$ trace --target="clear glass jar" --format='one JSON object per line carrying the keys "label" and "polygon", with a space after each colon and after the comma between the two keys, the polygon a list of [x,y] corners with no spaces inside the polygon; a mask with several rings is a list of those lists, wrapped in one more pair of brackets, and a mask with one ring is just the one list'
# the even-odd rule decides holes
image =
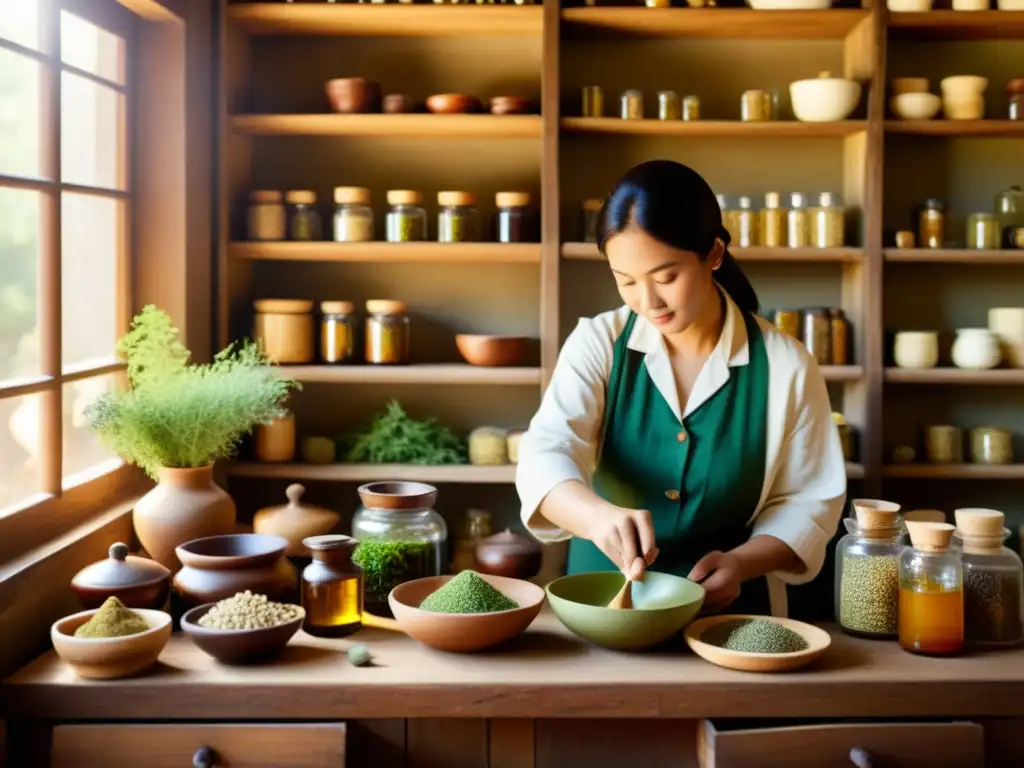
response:
{"label": "clear glass jar", "polygon": [[475,195],[471,193],[459,191],[443,191],[438,193],[438,203],[441,207],[438,217],[438,241],[447,243],[466,242],[474,242],[478,240],[478,214]]}
{"label": "clear glass jar", "polygon": [[836,550],[835,613],[841,628],[849,634],[867,637],[896,637],[898,629],[899,565],[901,523],[898,515],[899,505],[888,502],[869,500],[854,500],[855,516],[844,518],[843,522],[848,532],[838,543]]}
{"label": "clear glass jar", "polygon": [[842,308],[830,308],[831,334],[831,365],[850,365],[849,345],[850,339],[850,325]]}
{"label": "clear glass jar", "polygon": [[772,98],[770,93],[764,90],[756,89],[745,91],[741,97],[741,120],[749,122],[759,122],[772,120]]}
{"label": "clear glass jar", "polygon": [[335,187],[334,192],[336,207],[334,218],[334,242],[365,242],[372,241],[374,237],[374,215],[371,205],[371,194],[368,189],[357,187]]}
{"label": "clear glass jar", "polygon": [[959,509],[954,512],[957,526],[955,538],[962,555],[964,586],[964,627],[966,644],[973,647],[1003,647],[1016,645],[1024,641],[1024,566],[1019,555],[1004,545],[1011,532],[1004,526],[1004,514],[996,510],[978,509]]}
{"label": "clear glass jar", "polygon": [[368,364],[408,364],[410,357],[410,323],[405,302],[388,300],[368,300],[366,304],[367,317],[365,325],[365,359]]}
{"label": "clear glass jar", "polygon": [[643,120],[644,114],[643,95],[641,91],[633,89],[623,91],[620,97],[620,118],[624,120]]}
{"label": "clear glass jar", "polygon": [[735,220],[736,229],[734,242],[739,247],[752,247],[758,244],[759,229],[757,212],[753,208],[751,197],[741,195],[738,199],[738,207]]}
{"label": "clear glass jar", "polygon": [[599,217],[603,202],[601,199],[589,199],[583,201],[582,208],[582,216],[583,242],[596,243],[598,236]]}
{"label": "clear glass jar", "polygon": [[995,214],[984,212],[978,212],[968,216],[966,226],[966,236],[965,240],[967,248],[980,250],[989,249],[996,249],[1000,248],[1001,231],[999,221]]}
{"label": "clear glass jar", "polygon": [[287,233],[286,214],[281,193],[273,190],[253,190],[249,196],[249,205],[247,213],[247,236],[250,241],[280,241],[285,239]]}
{"label": "clear glass jar", "polygon": [[319,241],[323,239],[323,230],[320,214],[316,207],[317,199],[315,192],[307,190],[292,190],[285,193],[285,200],[287,204],[288,236],[291,241]]}
{"label": "clear glass jar", "polygon": [[602,87],[592,85],[590,86],[584,86],[582,90],[582,116],[589,118],[597,118],[604,117],[604,104]]}
{"label": "clear glass jar", "polygon": [[826,365],[831,364],[832,355],[831,346],[832,329],[830,311],[826,308],[811,308],[804,311],[803,316],[803,331],[802,340],[805,347],[819,365]]}
{"label": "clear glass jar", "polygon": [[787,246],[791,248],[809,247],[811,240],[811,228],[810,215],[807,205],[807,197],[801,193],[792,193],[790,199],[790,208],[787,212]]}
{"label": "clear glass jar", "polygon": [[760,214],[760,244],[769,247],[783,247],[786,243],[786,211],[781,208],[781,195],[777,192],[767,192],[765,196],[764,206]]}
{"label": "clear glass jar", "polygon": [[918,234],[917,239],[918,247],[924,248],[939,249],[943,248],[945,243],[946,205],[941,199],[932,198],[925,201],[918,214]]}
{"label": "clear glass jar", "polygon": [[387,596],[396,585],[416,579],[441,575],[448,560],[448,534],[446,522],[433,508],[437,494],[436,489],[426,484],[406,482],[376,482],[362,486],[359,490],[362,504],[353,517],[352,535],[360,541],[353,559],[364,571],[365,610],[376,615],[391,616]]}
{"label": "clear glass jar", "polygon": [[355,330],[354,305],[347,301],[325,301],[320,304],[321,317],[320,330],[320,356],[322,362],[334,364],[352,362],[355,354]]}
{"label": "clear glass jar", "polygon": [[737,211],[731,207],[731,199],[727,196],[723,194],[716,194],[716,199],[719,204],[723,226],[729,234],[733,243],[737,243],[737,224],[736,217]]}
{"label": "clear glass jar", "polygon": [[1021,247],[1015,243],[1015,233],[1018,228],[1024,227],[1024,191],[1016,184],[998,193],[995,199],[995,213],[998,219],[1001,230],[1002,247],[1009,248]]}
{"label": "clear glass jar", "polygon": [[668,120],[678,120],[682,118],[680,97],[676,91],[658,91],[658,119],[663,121]]}
{"label": "clear glass jar", "polygon": [[530,241],[529,224],[529,212],[528,208],[531,199],[529,193],[513,192],[498,192],[495,199],[497,208],[495,219],[495,232],[497,243],[521,243]]}
{"label": "clear glass jar", "polygon": [[303,630],[312,636],[338,638],[350,635],[362,627],[363,600],[363,571],[352,562],[353,554],[358,543],[356,539],[342,535],[323,535],[304,538],[302,544],[312,553],[312,562],[303,569],[301,577],[301,602],[306,614],[303,621]]}
{"label": "clear glass jar", "polygon": [[952,655],[961,651],[964,643],[964,602],[962,557],[959,549],[949,547],[954,527],[948,523],[906,522],[912,545],[904,549],[899,556],[899,644],[905,650],[926,655]]}
{"label": "clear glass jar", "polygon": [[389,207],[385,219],[385,230],[387,242],[393,243],[423,241],[427,240],[427,214],[422,205],[422,195],[419,191],[407,190],[389,190],[386,196]]}
{"label": "clear glass jar", "polygon": [[695,95],[687,95],[683,97],[682,106],[682,112],[681,116],[684,121],[695,121],[700,119],[701,113],[699,96]]}
{"label": "clear glass jar", "polygon": [[811,231],[812,246],[819,248],[836,248],[844,246],[845,236],[845,211],[838,195],[828,192],[824,192],[819,195],[818,205],[810,209]]}

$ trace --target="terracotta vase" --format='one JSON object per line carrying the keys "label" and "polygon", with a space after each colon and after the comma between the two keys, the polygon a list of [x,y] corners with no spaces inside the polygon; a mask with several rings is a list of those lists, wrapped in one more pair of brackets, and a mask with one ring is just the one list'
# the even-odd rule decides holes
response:
{"label": "terracotta vase", "polygon": [[150,557],[175,572],[181,567],[174,548],[185,542],[200,538],[231,533],[236,519],[236,507],[230,496],[213,481],[213,465],[196,468],[164,468],[159,471],[159,484],[135,504],[133,522],[139,540]]}

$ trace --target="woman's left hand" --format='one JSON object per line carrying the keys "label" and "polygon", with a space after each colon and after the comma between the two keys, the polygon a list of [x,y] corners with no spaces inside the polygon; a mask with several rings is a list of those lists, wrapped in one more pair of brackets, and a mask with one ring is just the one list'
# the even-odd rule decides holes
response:
{"label": "woman's left hand", "polygon": [[691,581],[702,582],[705,592],[704,611],[710,613],[718,612],[726,608],[739,596],[742,582],[742,571],[740,562],[736,555],[728,552],[712,551],[700,559],[693,568],[688,577]]}

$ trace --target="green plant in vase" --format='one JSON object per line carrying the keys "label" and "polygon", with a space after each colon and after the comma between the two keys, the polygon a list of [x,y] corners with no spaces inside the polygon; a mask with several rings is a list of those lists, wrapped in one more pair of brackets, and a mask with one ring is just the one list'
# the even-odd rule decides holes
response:
{"label": "green plant in vase", "polygon": [[285,401],[290,390],[300,385],[279,375],[256,344],[248,341],[238,342],[219,352],[211,363],[189,364],[190,353],[179,340],[179,332],[165,312],[149,305],[133,320],[132,327],[118,343],[118,354],[127,362],[128,389],[103,394],[86,411],[87,422],[105,445],[157,481],[157,486],[138,502],[134,511],[134,524],[141,543],[151,557],[175,571],[179,566],[174,548],[190,539],[231,532],[236,518],[233,500],[213,481],[213,462],[233,456],[244,437],[258,424],[267,424],[286,415]]}

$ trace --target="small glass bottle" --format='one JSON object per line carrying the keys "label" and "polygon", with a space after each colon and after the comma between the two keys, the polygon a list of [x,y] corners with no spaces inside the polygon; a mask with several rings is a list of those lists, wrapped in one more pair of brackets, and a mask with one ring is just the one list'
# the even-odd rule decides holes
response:
{"label": "small glass bottle", "polygon": [[1000,245],[1001,234],[999,221],[995,214],[984,212],[969,214],[967,219],[965,240],[967,248],[980,250],[991,249],[998,249]]}
{"label": "small glass bottle", "polygon": [[787,246],[791,248],[799,248],[808,247],[811,242],[811,227],[810,214],[808,209],[806,196],[801,193],[792,193],[790,199],[790,208],[787,212]]}
{"label": "small glass bottle", "polygon": [[854,516],[842,520],[848,532],[836,546],[835,613],[841,628],[848,633],[859,636],[879,638],[896,637],[898,629],[899,564],[901,524],[898,513],[901,507],[897,504],[880,500],[858,499],[853,501]]}
{"label": "small glass bottle", "polygon": [[962,556],[960,550],[950,547],[954,526],[944,523],[912,521],[906,523],[912,545],[901,552],[899,560],[900,586],[899,609],[899,643],[904,650],[927,655],[952,655],[961,651],[964,643],[964,602]]}
{"label": "small glass bottle", "polygon": [[588,199],[583,201],[582,210],[583,241],[589,243],[596,243],[598,236],[598,229],[600,212],[604,201],[600,199]]}
{"label": "small glass bottle", "polygon": [[658,116],[659,120],[677,120],[681,119],[681,106],[679,96],[675,91],[658,91]]}
{"label": "small glass bottle", "polygon": [[412,190],[389,190],[386,196],[389,207],[385,219],[386,241],[392,243],[423,241],[427,240],[427,215],[425,210],[422,206],[422,193]]}
{"label": "small glass bottle", "polygon": [[620,118],[624,120],[641,120],[644,116],[643,95],[641,91],[632,89],[623,92],[620,97]]}
{"label": "small glass bottle", "polygon": [[371,194],[368,189],[357,187],[336,187],[333,192],[336,206],[334,218],[334,242],[365,242],[372,241],[374,237],[374,216],[371,206]]}
{"label": "small glass bottle", "polygon": [[407,314],[407,304],[401,301],[383,300],[368,300],[366,304],[367,318],[365,324],[365,359],[367,363],[399,365],[408,364],[410,357],[410,320]]}
{"label": "small glass bottle", "polygon": [[601,86],[584,86],[582,90],[582,117],[597,118],[604,117],[604,107],[603,92]]}
{"label": "small glass bottle", "polygon": [[850,325],[842,308],[830,308],[831,334],[831,365],[850,365],[849,345],[850,337]]}
{"label": "small glass bottle", "polygon": [[272,190],[253,190],[249,196],[249,205],[247,213],[247,236],[250,241],[280,241],[285,239],[287,230],[285,209],[280,192]]}
{"label": "small glass bottle", "polygon": [[812,245],[818,248],[837,248],[844,246],[845,224],[845,212],[838,195],[828,192],[824,192],[819,195],[818,205],[810,210]]}
{"label": "small glass bottle", "polygon": [[828,308],[812,308],[805,310],[803,317],[804,323],[802,340],[808,351],[819,365],[829,365],[832,359],[831,344],[831,318]]}
{"label": "small glass bottle", "polygon": [[738,208],[735,221],[736,226],[735,243],[738,247],[752,247],[758,244],[759,229],[757,212],[753,208],[751,197],[741,195],[738,199]]}
{"label": "small glass bottle", "polygon": [[760,244],[769,247],[783,247],[786,243],[786,212],[781,207],[781,195],[777,192],[767,192],[765,196],[765,203],[760,215]]}
{"label": "small glass bottle", "polygon": [[317,198],[315,192],[307,190],[293,190],[286,193],[285,200],[287,204],[288,234],[290,241],[319,241],[323,239],[323,231],[320,213],[316,208]]}
{"label": "small glass bottle", "polygon": [[438,203],[441,207],[438,216],[438,242],[450,243],[465,242],[474,242],[478,240],[478,212],[476,208],[476,198],[472,193],[460,191],[442,191],[437,194]]}
{"label": "small glass bottle", "polygon": [[1005,514],[996,510],[971,508],[955,510],[956,528],[955,536],[962,554],[964,585],[964,625],[966,645],[973,647],[1015,646],[1024,639],[1024,566],[1019,555],[1003,544],[1011,532],[1004,526]]}
{"label": "small glass bottle", "polygon": [[495,230],[496,240],[500,243],[521,243],[530,241],[529,232],[529,213],[528,208],[531,199],[529,193],[513,192],[498,192],[495,198],[497,209],[495,217]]}
{"label": "small glass bottle", "polygon": [[918,247],[934,249],[940,249],[944,247],[945,240],[946,204],[940,199],[931,198],[925,201],[918,215],[918,234],[917,239]]}
{"label": "small glass bottle", "polygon": [[350,362],[354,359],[355,349],[355,335],[354,304],[348,301],[323,301],[320,305],[321,316],[320,355],[322,362],[333,364]]}
{"label": "small glass bottle", "polygon": [[313,636],[335,638],[347,636],[359,630],[362,624],[363,602],[363,571],[352,563],[353,553],[358,543],[356,539],[342,535],[323,535],[304,538],[302,543],[312,554],[312,562],[302,570],[301,603],[305,611],[302,630]]}

